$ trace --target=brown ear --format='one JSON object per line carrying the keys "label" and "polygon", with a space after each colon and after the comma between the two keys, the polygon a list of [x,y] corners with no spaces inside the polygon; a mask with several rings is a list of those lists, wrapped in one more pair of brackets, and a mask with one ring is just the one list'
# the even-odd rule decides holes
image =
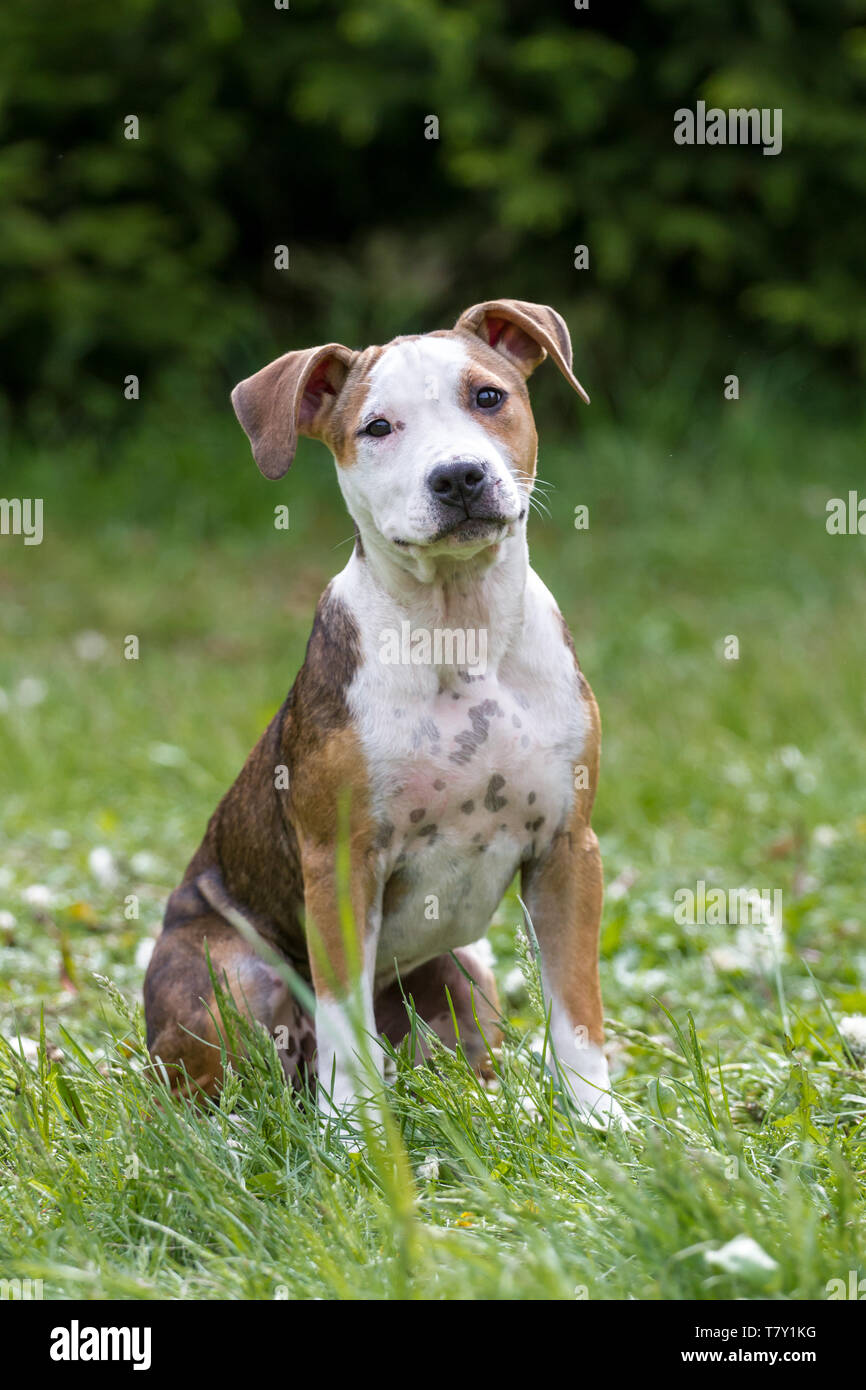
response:
{"label": "brown ear", "polygon": [[549,306],[505,299],[478,304],[464,311],[453,327],[458,330],[475,334],[509,360],[527,377],[549,355],[570,384],[587,404],[591,399],[572,372],[572,349],[568,329],[562,317]]}
{"label": "brown ear", "polygon": [[291,465],[296,450],[298,434],[317,437],[343,384],[355,354],[340,344],[330,344],[301,351],[287,353],[236,386],[230,397],[239,421],[250,440],[254,458],[262,474],[271,479],[281,478]]}

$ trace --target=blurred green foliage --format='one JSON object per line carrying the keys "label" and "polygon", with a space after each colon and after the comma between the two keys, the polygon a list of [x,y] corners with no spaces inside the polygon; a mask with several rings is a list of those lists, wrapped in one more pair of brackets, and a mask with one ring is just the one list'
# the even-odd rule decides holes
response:
{"label": "blurred green foliage", "polygon": [[[275,350],[335,338],[351,345],[451,323],[464,303],[501,294],[553,302],[567,315],[589,384],[611,393],[624,378],[655,385],[678,355],[698,353],[720,371],[735,371],[746,347],[840,373],[866,362],[866,293],[861,268],[866,186],[866,6],[862,0],[741,0],[723,6],[692,0],[646,0],[628,14],[509,0],[293,0],[286,11],[269,0],[215,0],[190,8],[165,0],[89,0],[61,9],[45,0],[7,0],[0,15],[0,341],[6,406],[43,432],[109,421],[123,414],[122,378],[140,374],[143,395],[212,396]],[[767,158],[759,147],[682,147],[673,143],[674,110],[702,99],[717,105],[783,109],[783,152]],[[277,244],[290,247],[290,270],[273,268]],[[139,117],[139,140],[124,139],[124,117]],[[589,247],[589,270],[573,267],[577,244]],[[439,117],[439,140],[424,138],[428,115]]]}

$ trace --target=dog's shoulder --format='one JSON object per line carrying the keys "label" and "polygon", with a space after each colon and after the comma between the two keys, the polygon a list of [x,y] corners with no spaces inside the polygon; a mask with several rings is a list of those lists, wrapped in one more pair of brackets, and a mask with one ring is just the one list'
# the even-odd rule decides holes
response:
{"label": "dog's shoulder", "polygon": [[361,661],[361,647],[358,623],[336,581],[332,579],[319,600],[303,663],[290,693],[286,708],[286,735],[290,727],[298,739],[318,745],[334,733],[346,728],[350,720],[347,694]]}
{"label": "dog's shoulder", "polygon": [[530,567],[527,580],[522,650],[531,662],[545,664],[551,672],[572,686],[576,683],[579,696],[591,698],[592,693],[581,668],[571,630],[553,595],[536,572]]}
{"label": "dog's shoulder", "polygon": [[366,767],[349,702],[349,693],[363,661],[358,615],[343,591],[339,575],[327,587],[318,604],[304,661],[287,700],[280,735],[280,746],[286,771],[285,812],[288,820],[308,843],[327,845],[335,840],[337,808],[344,802],[355,817],[367,818],[366,808],[369,798]]}

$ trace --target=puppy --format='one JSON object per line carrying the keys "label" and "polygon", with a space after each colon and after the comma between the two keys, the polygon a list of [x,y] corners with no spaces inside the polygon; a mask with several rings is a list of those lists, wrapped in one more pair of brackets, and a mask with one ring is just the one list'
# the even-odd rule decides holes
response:
{"label": "puppy", "polygon": [[[538,442],[525,381],[547,355],[582,399],[565,321],[550,307],[503,299],[474,305],[452,328],[354,352],[335,343],[286,354],[237,386],[231,398],[262,474],[276,480],[289,469],[300,433],[327,444],[356,533],[354,553],[320,599],[303,666],[290,693],[218,807],[169,907],[144,983],[149,1046],[177,1085],[214,1093],[220,1084],[219,1020],[206,959],[248,1014],[279,1038],[285,1075],[295,1082],[302,1066],[319,1075],[318,1104],[336,1115],[353,1105],[365,1087],[351,1017],[355,1008],[365,1033],[398,1042],[408,1029],[404,993],[443,1042],[461,1045],[474,1065],[482,1068],[498,1035],[496,983],[475,948],[516,872],[540,950],[542,982],[561,1073],[582,1113],[605,1122],[621,1114],[609,1091],[598,962],[603,867],[590,821],[598,774],[600,729],[597,707],[555,600],[528,564],[526,527]],[[308,1015],[254,945],[255,934],[312,985],[315,1016]],[[350,931],[341,919],[337,869],[340,838],[347,842]],[[381,1048],[372,1044],[373,1065],[382,1066]]]}

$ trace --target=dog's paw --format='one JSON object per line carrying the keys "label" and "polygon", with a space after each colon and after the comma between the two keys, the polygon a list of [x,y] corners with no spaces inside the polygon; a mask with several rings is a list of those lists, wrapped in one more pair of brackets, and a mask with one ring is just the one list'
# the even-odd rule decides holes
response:
{"label": "dog's paw", "polygon": [[595,1091],[593,1097],[575,1098],[579,1116],[593,1128],[602,1131],[606,1131],[612,1128],[618,1128],[625,1132],[633,1130],[634,1126],[614,1096],[609,1093],[600,1093]]}
{"label": "dog's paw", "polygon": [[365,1152],[371,1137],[375,1136],[381,1141],[385,1131],[384,1096],[380,1087],[373,1089],[372,1078],[366,1085],[356,1078],[346,1079],[346,1084],[338,1085],[330,1093],[320,1086],[317,1095],[317,1116],[320,1134],[325,1138],[342,1146],[350,1157]]}
{"label": "dog's paw", "polygon": [[628,1131],[635,1128],[610,1090],[610,1085],[605,1066],[603,1077],[599,1076],[597,1083],[576,1075],[568,1076],[567,1081],[569,1097],[581,1119],[593,1128],[600,1131],[606,1131],[612,1128]]}

